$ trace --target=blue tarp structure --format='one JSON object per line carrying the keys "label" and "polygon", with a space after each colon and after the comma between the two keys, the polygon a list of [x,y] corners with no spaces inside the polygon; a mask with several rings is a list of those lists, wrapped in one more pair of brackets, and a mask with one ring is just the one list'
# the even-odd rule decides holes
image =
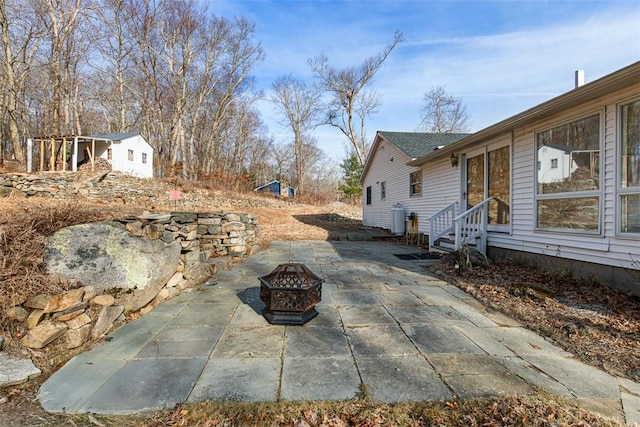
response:
{"label": "blue tarp structure", "polygon": [[284,187],[284,192],[281,182],[276,180],[255,188],[254,191],[260,192],[271,193],[275,195],[279,195],[292,198],[295,197],[295,189],[289,186]]}

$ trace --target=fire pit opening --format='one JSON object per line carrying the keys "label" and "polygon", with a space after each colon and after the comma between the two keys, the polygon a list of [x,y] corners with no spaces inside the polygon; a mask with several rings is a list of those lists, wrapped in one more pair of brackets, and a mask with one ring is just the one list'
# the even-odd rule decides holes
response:
{"label": "fire pit opening", "polygon": [[303,325],[318,315],[315,306],[321,299],[321,291],[324,280],[315,275],[308,267],[300,263],[288,263],[279,265],[269,274],[258,278],[261,284],[260,293],[260,298],[266,305],[262,315],[272,324],[280,324]]}

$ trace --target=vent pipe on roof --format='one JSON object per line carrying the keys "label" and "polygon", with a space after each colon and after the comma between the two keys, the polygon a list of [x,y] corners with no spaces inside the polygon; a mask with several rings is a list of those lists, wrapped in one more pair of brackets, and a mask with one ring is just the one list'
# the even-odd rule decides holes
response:
{"label": "vent pipe on roof", "polygon": [[583,70],[576,70],[575,73],[575,88],[577,88],[585,84],[585,71]]}

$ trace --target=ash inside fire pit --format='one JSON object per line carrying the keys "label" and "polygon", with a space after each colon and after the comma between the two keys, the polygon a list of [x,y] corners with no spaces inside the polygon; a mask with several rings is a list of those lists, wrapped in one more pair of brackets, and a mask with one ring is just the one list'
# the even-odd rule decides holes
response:
{"label": "ash inside fire pit", "polygon": [[303,264],[297,263],[288,263],[277,266],[270,274],[258,278],[261,283],[260,298],[266,305],[263,314],[270,324],[281,324],[302,325],[315,317],[319,313],[315,310],[315,306],[321,299],[321,292],[323,280],[317,276]]}

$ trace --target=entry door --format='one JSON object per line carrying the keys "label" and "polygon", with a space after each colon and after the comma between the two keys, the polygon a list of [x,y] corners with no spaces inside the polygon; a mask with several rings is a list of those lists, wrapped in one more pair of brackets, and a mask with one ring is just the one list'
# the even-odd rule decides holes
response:
{"label": "entry door", "polygon": [[482,202],[485,198],[485,154],[481,152],[481,154],[466,158],[466,172],[465,209],[469,209],[474,206]]}
{"label": "entry door", "polygon": [[464,174],[465,184],[463,198],[463,205],[468,209],[480,203],[488,197],[493,197],[488,206],[489,222],[489,229],[496,231],[507,231],[510,223],[510,146],[503,146],[498,148],[479,152],[468,153],[466,157]]}

